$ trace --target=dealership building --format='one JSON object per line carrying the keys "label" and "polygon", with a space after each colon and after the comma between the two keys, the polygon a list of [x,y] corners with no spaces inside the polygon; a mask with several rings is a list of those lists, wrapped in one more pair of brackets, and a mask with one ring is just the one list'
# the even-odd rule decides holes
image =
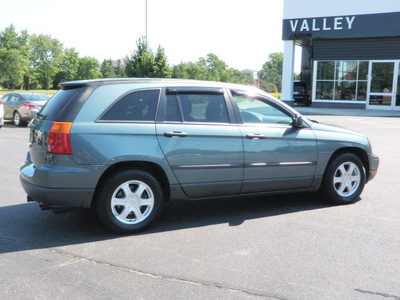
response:
{"label": "dealership building", "polygon": [[284,0],[282,37],[284,41],[284,51],[282,93],[282,100],[293,103],[293,87],[295,55],[296,44],[301,50],[301,80],[306,82],[310,88],[313,106],[322,107],[400,110],[400,1],[386,0],[338,0],[332,1],[310,0]]}

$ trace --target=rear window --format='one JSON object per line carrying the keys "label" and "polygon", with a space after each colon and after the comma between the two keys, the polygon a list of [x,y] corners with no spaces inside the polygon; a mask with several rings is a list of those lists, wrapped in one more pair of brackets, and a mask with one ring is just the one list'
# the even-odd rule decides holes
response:
{"label": "rear window", "polygon": [[79,89],[62,90],[58,91],[45,105],[42,109],[37,116],[37,118],[50,121],[60,121],[59,116],[62,111],[72,98],[77,94],[80,89],[78,88]]}
{"label": "rear window", "polygon": [[307,89],[307,85],[305,83],[299,82],[295,82],[294,85],[294,91],[297,92],[305,92]]}

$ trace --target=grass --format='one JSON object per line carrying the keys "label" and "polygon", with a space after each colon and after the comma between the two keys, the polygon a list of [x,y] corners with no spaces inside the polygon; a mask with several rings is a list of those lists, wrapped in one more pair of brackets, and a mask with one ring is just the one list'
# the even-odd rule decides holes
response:
{"label": "grass", "polygon": [[35,93],[44,94],[50,97],[54,95],[58,90],[14,90],[4,89],[0,89],[0,96],[3,96],[9,93]]}

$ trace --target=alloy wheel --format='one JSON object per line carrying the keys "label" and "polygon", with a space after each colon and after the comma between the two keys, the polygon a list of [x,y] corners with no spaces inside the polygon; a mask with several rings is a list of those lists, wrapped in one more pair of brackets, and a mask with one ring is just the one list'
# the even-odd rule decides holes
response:
{"label": "alloy wheel", "polygon": [[361,181],[361,177],[360,170],[356,164],[352,162],[344,162],[336,169],[333,180],[334,187],[338,195],[342,197],[347,197],[353,195],[357,190],[359,186]]}
{"label": "alloy wheel", "polygon": [[111,209],[114,216],[117,220],[125,224],[137,224],[142,222],[149,216],[153,209],[154,205],[154,194],[150,187],[144,182],[136,180],[131,180],[120,185],[114,192],[111,199]]}

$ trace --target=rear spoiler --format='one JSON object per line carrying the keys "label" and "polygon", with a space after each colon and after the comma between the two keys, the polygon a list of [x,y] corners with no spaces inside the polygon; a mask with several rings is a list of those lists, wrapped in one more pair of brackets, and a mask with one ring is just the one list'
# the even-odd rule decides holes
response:
{"label": "rear spoiler", "polygon": [[88,87],[89,85],[89,81],[85,80],[86,81],[75,81],[60,83],[57,85],[59,86],[61,90],[67,90],[74,89],[82,87]]}

